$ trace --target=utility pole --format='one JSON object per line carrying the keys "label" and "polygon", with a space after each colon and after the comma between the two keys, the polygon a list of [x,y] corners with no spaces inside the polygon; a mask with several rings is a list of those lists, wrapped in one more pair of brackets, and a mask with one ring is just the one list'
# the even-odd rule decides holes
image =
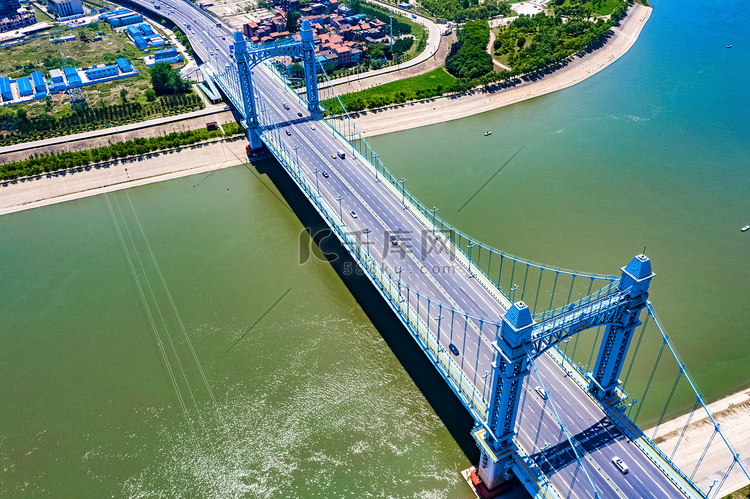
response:
{"label": "utility pole", "polygon": [[390,45],[391,55],[392,55],[393,43],[393,39],[392,20],[392,15],[393,11],[394,10],[390,9]]}

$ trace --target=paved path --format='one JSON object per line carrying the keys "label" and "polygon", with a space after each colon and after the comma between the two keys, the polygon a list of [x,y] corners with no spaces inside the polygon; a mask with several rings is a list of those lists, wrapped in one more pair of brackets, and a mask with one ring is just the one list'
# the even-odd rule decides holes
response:
{"label": "paved path", "polygon": [[226,111],[229,107],[222,105],[218,106],[213,106],[197,111],[171,116],[153,119],[141,122],[75,134],[67,135],[29,142],[20,143],[0,148],[0,155],[3,154],[53,145],[97,137],[115,134],[128,131],[160,125],[172,122],[180,121],[203,116],[207,116]]}
{"label": "paved path", "polygon": [[494,53],[494,49],[493,45],[496,38],[494,33],[490,30],[489,34],[490,38],[486,51],[493,57],[493,64],[499,67],[504,70],[512,71],[512,69],[496,60],[493,55]]}

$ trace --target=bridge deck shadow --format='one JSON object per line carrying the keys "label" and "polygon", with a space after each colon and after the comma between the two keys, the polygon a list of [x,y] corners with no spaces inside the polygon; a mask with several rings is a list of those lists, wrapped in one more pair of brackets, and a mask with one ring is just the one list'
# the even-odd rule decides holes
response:
{"label": "bridge deck shadow", "polygon": [[[575,439],[587,453],[603,448],[615,441],[627,439],[608,419],[603,418],[574,436]],[[571,464],[576,464],[576,456],[567,439],[548,448],[545,452],[538,452],[529,456],[534,460],[544,473],[548,475]],[[589,464],[584,460],[584,465]]]}
{"label": "bridge deck shadow", "polygon": [[310,202],[275,159],[268,159],[249,164],[247,168],[255,168],[257,172],[268,176],[342,280],[435,412],[442,421],[469,461],[476,464],[479,458],[479,451],[470,433],[475,423],[473,418],[450,388],[370,281],[362,272],[351,271],[358,268],[356,263],[329,228]]}

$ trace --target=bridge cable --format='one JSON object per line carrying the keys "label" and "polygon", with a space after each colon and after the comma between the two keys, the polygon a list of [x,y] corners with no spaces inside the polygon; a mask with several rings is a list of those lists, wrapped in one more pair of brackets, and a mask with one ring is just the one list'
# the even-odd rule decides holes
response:
{"label": "bridge cable", "polygon": [[543,389],[548,395],[549,404],[555,418],[562,432],[565,436],[573,451],[579,464],[583,470],[596,497],[600,497],[600,490],[597,488],[582,461],[582,457],[578,448],[577,441],[567,428],[560,417],[554,404],[537,369],[534,357],[527,350],[527,356],[538,381]]}

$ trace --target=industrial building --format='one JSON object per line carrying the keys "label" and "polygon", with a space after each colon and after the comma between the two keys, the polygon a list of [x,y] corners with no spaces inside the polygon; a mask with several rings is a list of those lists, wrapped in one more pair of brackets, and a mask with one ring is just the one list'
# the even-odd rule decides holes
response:
{"label": "industrial building", "polygon": [[48,94],[56,94],[74,88],[139,75],[138,71],[126,58],[119,58],[112,64],[100,64],[81,70],[71,67],[50,70],[48,79],[39,71],[33,72],[30,76],[18,78],[14,80],[8,77],[0,77],[0,96],[3,106],[11,104],[45,98]]}
{"label": "industrial building", "polygon": [[84,12],[81,0],[47,0],[47,10],[59,20],[64,19],[69,19],[82,16]]}
{"label": "industrial building", "polygon": [[19,95],[22,97],[26,97],[32,95],[33,91],[30,78],[24,77],[25,78],[20,78],[16,80],[17,88],[18,86]]}
{"label": "industrial building", "polygon": [[7,77],[2,77],[0,80],[0,95],[4,101],[8,101],[13,100],[13,93],[10,84],[10,79]]}
{"label": "industrial building", "polygon": [[150,25],[146,23],[141,23],[136,25],[130,25],[123,30],[131,39],[137,48],[141,50],[148,48],[152,48],[164,46],[167,43],[164,37],[157,33],[155,33]]}
{"label": "industrial building", "polygon": [[143,18],[141,14],[134,12],[128,10],[127,13],[120,14],[106,17],[107,22],[113,27],[120,27],[143,22]]}

